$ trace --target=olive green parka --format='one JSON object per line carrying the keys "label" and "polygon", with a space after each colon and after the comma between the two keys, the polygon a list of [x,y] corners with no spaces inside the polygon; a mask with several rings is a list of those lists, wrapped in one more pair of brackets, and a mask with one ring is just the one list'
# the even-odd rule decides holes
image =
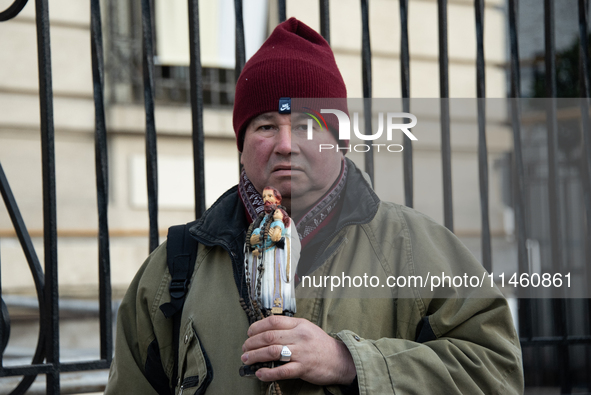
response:
{"label": "olive green parka", "polygon": [[[520,347],[507,303],[496,286],[432,289],[428,282],[389,287],[394,277],[427,279],[434,275],[488,278],[482,266],[452,233],[426,216],[406,207],[380,201],[361,172],[349,161],[349,172],[340,214],[329,234],[324,234],[305,279],[297,287],[297,317],[306,318],[346,344],[352,355],[357,372],[358,392],[362,394],[517,394],[523,393],[523,376]],[[257,379],[240,377],[242,346],[247,337],[248,319],[239,302],[240,297],[246,298],[243,269],[243,247],[247,225],[243,206],[235,186],[223,195],[191,229],[191,234],[199,243],[194,272],[182,314],[178,354],[179,380],[174,385],[174,393],[193,394],[264,394],[268,386]],[[159,306],[170,301],[168,287],[171,280],[166,261],[166,242],[151,254],[132,282],[118,312],[115,356],[105,394],[157,394],[147,378],[157,363],[170,381],[174,363],[171,320],[164,317]],[[345,388],[337,386],[321,387],[299,380],[280,382],[282,394],[341,394]],[[331,287],[332,278],[347,279],[373,279],[371,284]]]}

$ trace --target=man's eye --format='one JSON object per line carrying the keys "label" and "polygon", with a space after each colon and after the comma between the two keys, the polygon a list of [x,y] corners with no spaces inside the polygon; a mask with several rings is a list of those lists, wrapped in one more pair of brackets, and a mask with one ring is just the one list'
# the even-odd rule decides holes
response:
{"label": "man's eye", "polygon": [[276,125],[272,124],[263,124],[261,125],[256,127],[255,131],[259,136],[266,137],[270,137],[274,136],[277,131],[277,129]]}

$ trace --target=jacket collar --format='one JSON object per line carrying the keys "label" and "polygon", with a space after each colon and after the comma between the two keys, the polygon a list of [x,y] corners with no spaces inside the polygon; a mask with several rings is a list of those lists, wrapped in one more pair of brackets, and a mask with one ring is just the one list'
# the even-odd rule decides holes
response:
{"label": "jacket collar", "polygon": [[248,224],[243,205],[238,195],[237,186],[234,186],[223,194],[203,215],[188,231],[201,243],[208,246],[221,245],[230,251],[236,242],[240,242],[239,237],[243,243]]}
{"label": "jacket collar", "polygon": [[375,216],[379,207],[380,200],[373,190],[369,176],[358,168],[352,161],[347,158],[346,159],[349,170],[346,187],[342,194],[343,206],[337,222],[337,230],[341,229],[348,224],[364,224],[370,222]]}
{"label": "jacket collar", "polygon": [[[230,251],[243,243],[248,225],[243,205],[238,194],[237,186],[234,186],[219,198],[190,229],[190,233],[201,243],[208,246],[221,245]],[[367,175],[357,168],[353,162],[346,158],[349,171],[345,188],[342,194],[343,204],[341,212],[337,219],[336,229],[338,231],[348,224],[362,224],[370,222],[377,212],[380,200],[371,187]]]}

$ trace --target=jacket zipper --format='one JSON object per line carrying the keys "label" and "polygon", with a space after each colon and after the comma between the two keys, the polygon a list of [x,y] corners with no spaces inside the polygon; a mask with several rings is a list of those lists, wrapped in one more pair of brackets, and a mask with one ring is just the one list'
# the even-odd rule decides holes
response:
{"label": "jacket zipper", "polygon": [[195,387],[199,382],[199,376],[190,376],[192,377],[185,378],[182,383],[180,387],[180,390],[178,395],[182,395],[183,391],[188,388]]}

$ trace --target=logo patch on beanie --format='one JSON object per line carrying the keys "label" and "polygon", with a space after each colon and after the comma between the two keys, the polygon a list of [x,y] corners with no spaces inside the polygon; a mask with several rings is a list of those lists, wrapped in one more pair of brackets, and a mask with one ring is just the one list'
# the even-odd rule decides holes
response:
{"label": "logo patch on beanie", "polygon": [[287,97],[283,97],[279,99],[279,103],[278,110],[279,114],[290,114],[291,112],[291,98]]}

